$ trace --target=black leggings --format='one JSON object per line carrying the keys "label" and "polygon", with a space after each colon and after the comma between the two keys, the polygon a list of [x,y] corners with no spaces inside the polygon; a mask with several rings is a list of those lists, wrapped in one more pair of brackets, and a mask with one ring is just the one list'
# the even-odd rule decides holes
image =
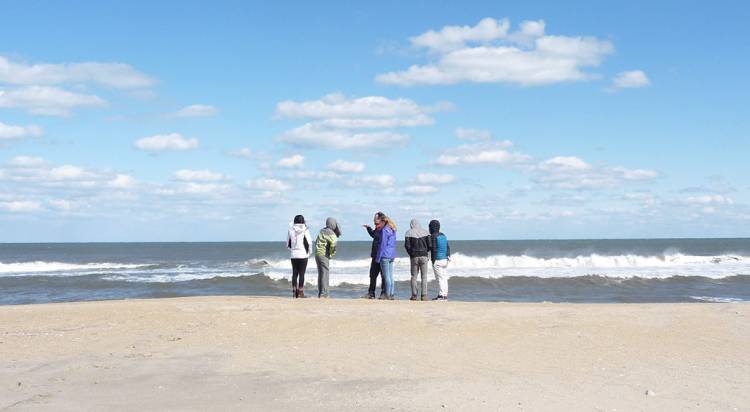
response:
{"label": "black leggings", "polygon": [[308,258],[291,258],[293,276],[292,274],[292,287],[301,289],[304,288],[305,280],[305,274],[308,261]]}
{"label": "black leggings", "polygon": [[[370,280],[368,294],[371,296],[375,296],[377,281],[378,276],[381,274],[381,268],[380,264],[375,261],[375,258],[372,258],[370,268],[370,274],[369,272]],[[381,294],[385,294],[385,284],[381,279]]]}

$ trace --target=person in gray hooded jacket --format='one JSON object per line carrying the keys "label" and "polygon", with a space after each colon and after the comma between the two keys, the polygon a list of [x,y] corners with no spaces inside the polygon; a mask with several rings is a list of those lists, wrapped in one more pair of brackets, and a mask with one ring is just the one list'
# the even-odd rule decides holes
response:
{"label": "person in gray hooded jacket", "polygon": [[326,227],[321,229],[315,241],[315,258],[318,271],[318,298],[329,298],[329,268],[330,260],[335,256],[338,239],[341,235],[341,230],[335,218],[329,217],[326,221]]}
{"label": "person in gray hooded jacket", "polygon": [[429,259],[428,254],[429,253],[430,241],[429,233],[421,227],[417,219],[411,219],[410,228],[405,235],[405,248],[410,258],[411,278],[411,296],[410,300],[417,300],[418,287],[417,282],[417,278],[421,271],[421,300],[428,300],[427,283],[428,285],[427,275]]}

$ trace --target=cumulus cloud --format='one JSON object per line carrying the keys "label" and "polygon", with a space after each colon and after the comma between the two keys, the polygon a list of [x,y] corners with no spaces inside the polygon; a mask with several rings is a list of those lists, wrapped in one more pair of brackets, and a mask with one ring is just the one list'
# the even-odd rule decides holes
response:
{"label": "cumulus cloud", "polygon": [[10,212],[22,213],[27,212],[33,212],[38,211],[42,209],[41,203],[36,201],[10,201],[8,202],[0,202],[0,207]]}
{"label": "cumulus cloud", "polygon": [[644,182],[652,180],[659,175],[656,171],[641,169],[630,169],[622,167],[595,167],[577,157],[569,156],[558,156],[540,162],[532,169],[533,180],[540,184],[561,189],[577,190],[611,188],[617,187],[627,183]]}
{"label": "cumulus cloud", "polygon": [[257,178],[248,181],[246,185],[249,189],[266,191],[271,192],[283,192],[292,188],[289,185],[283,181],[278,179],[268,178]]}
{"label": "cumulus cloud", "polygon": [[693,196],[685,198],[684,202],[688,204],[705,205],[731,205],[735,202],[731,198],[721,195],[705,195],[701,196]]}
{"label": "cumulus cloud", "polygon": [[477,141],[485,141],[492,140],[492,133],[486,130],[467,128],[457,128],[454,133],[457,138],[462,140]]}
{"label": "cumulus cloud", "polygon": [[384,187],[393,187],[396,182],[395,177],[388,175],[369,175],[367,176],[363,176],[356,180],[354,184],[361,185],[359,184],[370,185],[374,185]]}
{"label": "cumulus cloud", "polygon": [[296,154],[289,157],[283,158],[278,161],[277,164],[279,167],[288,168],[300,168],[304,166],[304,155]]}
{"label": "cumulus cloud", "polygon": [[191,150],[197,148],[199,143],[198,138],[186,138],[177,132],[165,135],[156,135],[139,139],[134,142],[135,147],[141,150],[151,152],[176,151],[182,151]]}
{"label": "cumulus cloud", "polygon": [[290,130],[279,136],[278,140],[282,142],[305,148],[312,148],[342,150],[367,149],[388,148],[395,146],[401,146],[409,140],[408,136],[403,134],[387,131],[355,133],[348,130],[336,129],[332,129],[321,127],[309,123]]}
{"label": "cumulus cloud", "polygon": [[23,126],[11,125],[0,122],[0,141],[3,140],[17,139],[29,137],[38,137],[42,135],[43,131],[41,127],[35,125]]}
{"label": "cumulus cloud", "polygon": [[448,110],[453,106],[447,103],[436,104],[431,106],[423,106],[404,98],[392,99],[381,96],[369,96],[357,98],[350,98],[338,93],[333,93],[316,100],[299,102],[293,101],[283,101],[277,104],[276,113],[277,118],[296,119],[307,119],[308,122],[283,133],[278,137],[279,141],[298,146],[326,149],[363,149],[383,147],[402,144],[408,141],[408,136],[388,129],[393,129],[429,125],[435,123],[429,113]]}
{"label": "cumulus cloud", "polygon": [[107,104],[104,100],[95,95],[74,93],[66,90],[55,87],[43,86],[29,86],[10,90],[0,90],[0,108],[16,108],[25,110],[32,114],[40,115],[64,117],[69,115],[71,110],[80,107],[100,107]]}
{"label": "cumulus cloud", "polygon": [[91,83],[103,86],[121,89],[144,88],[150,87],[156,83],[155,79],[137,70],[128,64],[118,63],[85,62],[79,63],[51,64],[31,64],[12,62],[6,57],[0,56],[0,83],[23,85],[52,85],[70,83]]}
{"label": "cumulus cloud", "polygon": [[410,39],[412,45],[417,48],[426,49],[434,60],[423,65],[413,65],[405,70],[380,74],[375,78],[379,83],[407,86],[427,84],[436,85],[468,82],[483,83],[505,83],[526,86],[538,86],[564,82],[590,80],[596,76],[583,70],[598,66],[606,56],[615,52],[611,42],[588,36],[546,35],[544,21],[523,21],[516,32],[509,32],[510,24],[507,19],[497,20],[485,17],[476,26],[447,26],[438,31],[431,30]]}
{"label": "cumulus cloud", "polygon": [[327,168],[336,172],[343,173],[360,173],[364,171],[365,167],[364,163],[360,162],[355,162],[347,161],[339,159],[335,161],[328,164]]}
{"label": "cumulus cloud", "polygon": [[201,117],[212,116],[218,113],[218,109],[210,105],[194,104],[195,105],[190,105],[183,108],[174,113],[174,116],[179,117]]}
{"label": "cumulus cloud", "polygon": [[136,180],[132,177],[128,175],[122,174],[117,174],[115,177],[107,182],[107,186],[112,188],[119,189],[130,189],[136,186]]}
{"label": "cumulus cloud", "polygon": [[229,151],[226,153],[228,156],[235,157],[243,158],[245,159],[252,160],[256,157],[252,150],[248,148],[240,148],[240,149]]}
{"label": "cumulus cloud", "polygon": [[635,70],[633,71],[627,71],[619,73],[613,80],[612,86],[614,89],[633,88],[639,88],[647,86],[651,83],[648,78],[644,72],[639,70]]}
{"label": "cumulus cloud", "polygon": [[436,185],[448,184],[452,183],[456,181],[455,175],[447,174],[419,173],[416,178],[416,182],[420,184],[429,184]]}
{"label": "cumulus cloud", "polygon": [[176,171],[174,175],[176,180],[183,181],[200,181],[204,182],[217,181],[225,180],[227,178],[223,174],[204,169],[202,170],[181,169]]}
{"label": "cumulus cloud", "polygon": [[447,166],[470,165],[492,164],[499,165],[519,165],[529,161],[530,157],[521,153],[508,150],[513,144],[509,141],[492,141],[494,142],[470,144],[464,145],[444,151],[435,161],[436,164]]}

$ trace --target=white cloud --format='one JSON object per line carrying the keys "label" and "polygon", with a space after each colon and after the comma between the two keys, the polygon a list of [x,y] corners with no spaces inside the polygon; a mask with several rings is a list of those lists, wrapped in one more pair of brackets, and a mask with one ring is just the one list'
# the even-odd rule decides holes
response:
{"label": "white cloud", "polygon": [[644,72],[639,70],[635,70],[633,71],[627,71],[619,73],[614,79],[612,86],[614,89],[633,88],[639,88],[647,86],[651,83],[648,78]]}
{"label": "white cloud", "polygon": [[234,157],[238,157],[243,158],[250,160],[253,160],[255,157],[254,153],[248,148],[240,148],[240,149],[232,151],[227,152],[227,155]]}
{"label": "white cloud", "polygon": [[49,204],[56,209],[64,211],[70,211],[74,209],[74,203],[68,200],[62,199],[53,199],[48,201]]}
{"label": "white cloud", "polygon": [[[404,98],[392,99],[381,96],[369,96],[357,98],[348,98],[341,94],[333,93],[316,100],[299,102],[291,101],[284,101],[277,104],[276,113],[277,118],[302,119],[310,119],[307,123],[282,133],[277,140],[293,145],[326,149],[365,149],[398,145],[408,141],[408,136],[387,130],[408,127],[414,127],[433,124],[434,120],[428,115],[433,112],[448,110],[453,106],[447,103],[442,103],[430,106],[423,106]],[[355,129],[369,129],[365,132],[356,132]]]}
{"label": "white cloud", "polygon": [[437,192],[437,188],[433,186],[421,185],[411,185],[404,189],[405,192],[411,194],[427,194]]}
{"label": "white cloud", "polygon": [[138,139],[135,143],[135,147],[141,150],[152,152],[171,151],[180,151],[191,150],[197,148],[199,143],[197,138],[186,138],[178,133],[172,133],[165,135],[157,135]]}
{"label": "white cloud", "polygon": [[38,137],[42,135],[43,131],[41,127],[33,125],[27,126],[21,126],[11,125],[0,122],[0,140],[11,139],[18,139],[28,137]]}
{"label": "white cloud", "polygon": [[577,157],[567,156],[559,156],[539,162],[532,170],[533,180],[540,184],[561,189],[575,190],[613,188],[620,186],[626,183],[639,182],[646,182],[657,177],[658,173],[654,171],[642,169],[629,169],[622,167],[595,167]]}
{"label": "white cloud", "polygon": [[122,174],[117,174],[114,178],[107,182],[107,186],[117,189],[128,189],[133,188],[136,184],[136,180],[132,177],[128,175]]}
{"label": "white cloud", "polygon": [[485,141],[492,140],[492,133],[486,130],[466,128],[457,128],[454,133],[457,138],[462,140],[479,141]]}
{"label": "white cloud", "polygon": [[218,109],[209,105],[195,104],[184,107],[173,114],[177,117],[199,117],[212,116],[218,113]]}
{"label": "white cloud", "polygon": [[334,171],[342,173],[360,173],[364,171],[365,167],[364,163],[360,162],[352,162],[339,159],[335,161],[328,164],[327,168]]}
{"label": "white cloud", "polygon": [[10,212],[21,212],[19,213],[27,212],[31,212],[38,211],[42,209],[40,202],[34,201],[11,201],[7,202],[0,202],[0,207]]}
{"label": "white cloud", "polygon": [[517,165],[525,163],[529,161],[530,157],[521,153],[506,150],[513,145],[508,141],[499,142],[481,143],[464,145],[444,151],[437,159],[435,163],[446,166],[469,165],[491,164],[500,165]]}
{"label": "white cloud", "polygon": [[403,118],[410,119],[421,116],[434,110],[433,108],[421,106],[411,100],[402,98],[392,99],[380,96],[369,96],[358,98],[348,98],[342,94],[334,93],[324,96],[318,100],[300,102],[290,101],[283,101],[277,104],[276,113],[279,117],[294,118],[335,119],[384,119]]}
{"label": "white cloud", "polygon": [[705,195],[703,196],[692,196],[685,199],[684,198],[684,202],[689,204],[708,205],[714,204],[715,205],[731,205],[735,202],[730,198],[725,196],[719,195]]}
{"label": "white cloud", "polygon": [[561,170],[566,171],[570,170],[577,171],[592,169],[590,165],[581,159],[576,157],[557,156],[547,160],[540,162],[539,167],[540,170],[548,171]]}
{"label": "white cloud", "polygon": [[200,170],[183,169],[175,171],[175,179],[182,181],[200,181],[205,182],[225,180],[227,177],[220,173],[207,170]]}
{"label": "white cloud", "polygon": [[445,26],[438,32],[431,30],[420,35],[411,38],[410,40],[413,46],[424,48],[439,52],[445,52],[457,49],[463,48],[467,42],[471,42],[484,43],[503,38],[507,36],[510,25],[508,19],[497,20],[490,18],[484,18],[475,26]]}
{"label": "white cloud", "polygon": [[355,181],[360,184],[371,185],[375,185],[385,187],[391,187],[395,185],[396,181],[394,177],[390,175],[370,175],[366,176],[363,176]]}
{"label": "white cloud", "polygon": [[258,190],[273,192],[281,192],[289,190],[290,186],[286,183],[278,179],[268,178],[257,178],[247,182],[246,186],[251,189]]}
{"label": "white cloud", "polygon": [[297,154],[288,157],[280,159],[277,163],[278,166],[286,168],[300,168],[304,166],[304,156]]}
{"label": "white cloud", "polygon": [[104,100],[95,95],[81,94],[70,92],[60,88],[44,86],[30,86],[11,90],[0,90],[0,108],[17,108],[27,110],[30,114],[53,116],[68,116],[72,109],[80,107],[99,107],[107,104]]}
{"label": "white cloud", "polygon": [[394,146],[400,146],[404,144],[409,140],[408,136],[401,134],[388,131],[369,132],[361,133],[353,133],[348,130],[322,128],[309,123],[290,130],[279,136],[279,141],[295,145],[300,147],[313,148],[343,150],[385,148],[390,148]]}
{"label": "white cloud", "polygon": [[157,82],[151,77],[138,71],[129,65],[121,63],[107,63],[91,62],[60,64],[29,64],[12,62],[5,57],[0,56],[0,83],[23,85],[51,85],[69,83],[92,83],[108,87],[125,89],[136,88],[148,88]]}
{"label": "white cloud", "polygon": [[455,182],[456,178],[454,175],[448,174],[441,174],[423,173],[419,173],[416,178],[417,183],[422,184],[438,185],[443,184],[449,184]]}
{"label": "white cloud", "polygon": [[605,57],[615,51],[611,42],[587,36],[568,36],[546,35],[544,21],[522,21],[519,31],[508,33],[508,19],[497,21],[487,17],[473,27],[446,26],[438,32],[430,31],[410,39],[413,46],[426,49],[438,55],[436,61],[422,65],[413,65],[406,70],[386,73],[377,76],[376,80],[381,83],[408,86],[423,84],[452,84],[465,82],[488,83],[507,83],[528,86],[537,86],[563,82],[589,80],[596,77],[582,69],[598,66]]}
{"label": "white cloud", "polygon": [[38,167],[43,165],[47,162],[43,158],[39,157],[23,156],[16,156],[8,163],[12,166],[21,167]]}

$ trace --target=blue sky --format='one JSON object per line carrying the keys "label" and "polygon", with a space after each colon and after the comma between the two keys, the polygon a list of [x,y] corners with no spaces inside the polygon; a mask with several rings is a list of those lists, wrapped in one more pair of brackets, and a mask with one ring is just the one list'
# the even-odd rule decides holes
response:
{"label": "blue sky", "polygon": [[223,2],[5,2],[0,30],[0,241],[140,241],[271,240],[283,237],[290,218],[301,212],[316,230],[330,214],[340,219],[346,240],[365,239],[359,225],[369,222],[374,211],[386,211],[404,228],[413,216],[424,222],[438,217],[451,238],[476,239],[663,237],[747,237],[750,220],[750,184],[748,180],[750,60],[749,6],[742,2],[662,2],[645,6],[630,2],[380,2],[370,5],[339,1],[322,4]]}

